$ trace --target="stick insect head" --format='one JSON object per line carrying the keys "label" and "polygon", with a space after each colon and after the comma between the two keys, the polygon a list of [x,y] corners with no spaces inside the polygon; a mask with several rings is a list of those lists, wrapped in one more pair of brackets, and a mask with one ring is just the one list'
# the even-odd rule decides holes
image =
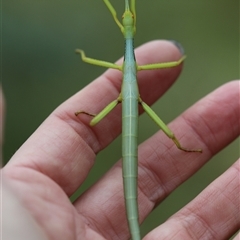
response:
{"label": "stick insect head", "polygon": [[[124,28],[123,29],[123,33],[125,37],[131,37],[128,35],[132,35],[132,38],[135,34],[136,30],[136,15],[135,4],[135,0],[129,0],[125,0],[125,10],[122,17],[122,23]],[[130,1],[130,3],[128,2]]]}

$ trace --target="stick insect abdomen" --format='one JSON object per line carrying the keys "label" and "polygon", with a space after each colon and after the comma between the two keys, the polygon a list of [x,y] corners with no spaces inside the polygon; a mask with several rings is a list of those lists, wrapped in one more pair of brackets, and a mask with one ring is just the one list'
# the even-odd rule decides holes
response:
{"label": "stick insect abdomen", "polygon": [[124,191],[125,201],[129,227],[132,234],[132,238],[135,240],[141,239],[138,218],[138,211],[137,192],[138,186],[137,182],[138,173],[137,168],[138,170],[138,145],[137,141],[138,131],[138,101],[139,95],[137,82],[136,73],[137,72],[135,59],[133,45],[133,39],[126,39],[125,44],[125,52],[123,68],[123,75],[122,92],[121,90],[122,98],[122,146],[123,168],[123,173]]}

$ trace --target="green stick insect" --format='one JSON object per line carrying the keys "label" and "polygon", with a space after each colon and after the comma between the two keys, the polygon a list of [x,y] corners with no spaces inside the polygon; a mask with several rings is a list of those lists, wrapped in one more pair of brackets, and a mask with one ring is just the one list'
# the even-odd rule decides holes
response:
{"label": "green stick insect", "polygon": [[141,240],[138,216],[137,187],[137,181],[138,173],[137,169],[138,161],[138,147],[137,143],[138,131],[138,105],[140,104],[149,116],[176,145],[181,150],[188,152],[201,152],[201,149],[187,149],[181,146],[181,145],[175,136],[171,131],[156,114],[141,98],[139,94],[137,79],[136,77],[137,71],[164,68],[169,68],[177,66],[182,63],[185,58],[185,55],[177,61],[171,62],[150,64],[141,66],[136,63],[133,43],[136,30],[136,15],[135,4],[136,0],[125,0],[125,10],[122,19],[122,25],[118,19],[116,12],[109,0],[103,0],[112,15],[114,20],[120,29],[124,37],[125,43],[124,61],[122,65],[118,65],[113,63],[108,62],[86,57],[84,52],[78,48],[76,52],[80,54],[83,61],[87,63],[109,68],[120,70],[123,73],[123,77],[121,91],[117,99],[113,101],[103,109],[100,113],[96,115],[81,111],[75,113],[76,117],[80,112],[94,117],[93,118],[90,123],[91,127],[100,121],[112,110],[120,103],[122,103],[122,145],[123,177],[124,191],[126,211],[130,233],[133,240]]}

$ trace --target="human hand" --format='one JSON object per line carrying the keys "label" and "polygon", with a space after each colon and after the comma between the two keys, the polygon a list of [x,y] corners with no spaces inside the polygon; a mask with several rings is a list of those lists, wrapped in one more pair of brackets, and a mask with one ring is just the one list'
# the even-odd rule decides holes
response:
{"label": "human hand", "polygon": [[[88,125],[90,117],[84,116],[75,117],[74,112],[80,109],[93,112],[99,112],[105,105],[119,95],[121,82],[121,73],[115,70],[108,70],[100,77],[57,108],[15,154],[6,166],[2,169],[4,185],[11,193],[7,191],[5,201],[13,198],[12,194],[20,200],[25,212],[19,216],[10,211],[3,215],[15,220],[20,217],[16,224],[24,223],[25,217],[29,214],[31,218],[26,223],[26,231],[30,231],[29,222],[33,222],[35,236],[42,240],[45,233],[46,239],[69,240],[82,239],[86,240],[117,239],[129,239],[129,232],[126,221],[122,181],[121,162],[117,162],[112,169],[74,203],[69,202],[69,198],[84,181],[92,167],[97,153],[103,149],[120,134],[121,129],[120,108],[116,109],[97,125],[92,128]],[[239,135],[239,81],[234,81],[224,85],[207,96],[185,112],[171,123],[170,127],[184,146],[190,142],[189,148],[198,146],[204,149],[202,154],[185,153],[177,149],[173,143],[160,131],[139,146],[139,202],[140,222],[167,196],[178,186],[191,176],[215,154],[225,147]],[[227,239],[240,227],[239,184],[239,160],[210,185],[191,202],[165,222],[145,236],[143,240],[166,239]],[[142,98],[150,105],[159,98],[176,79],[181,70],[180,66],[175,68],[149,71],[143,71],[139,73],[139,86]],[[165,41],[156,41],[147,44],[135,51],[139,64],[167,61],[179,59],[180,54],[175,46]],[[156,49],[161,52],[161,56],[156,56]]]}

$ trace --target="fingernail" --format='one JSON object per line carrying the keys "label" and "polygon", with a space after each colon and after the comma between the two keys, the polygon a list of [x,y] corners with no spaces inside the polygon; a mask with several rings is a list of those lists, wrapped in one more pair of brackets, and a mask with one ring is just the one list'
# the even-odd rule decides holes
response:
{"label": "fingernail", "polygon": [[185,53],[184,49],[180,43],[174,40],[168,40],[171,42],[178,48],[182,55],[186,54]]}

